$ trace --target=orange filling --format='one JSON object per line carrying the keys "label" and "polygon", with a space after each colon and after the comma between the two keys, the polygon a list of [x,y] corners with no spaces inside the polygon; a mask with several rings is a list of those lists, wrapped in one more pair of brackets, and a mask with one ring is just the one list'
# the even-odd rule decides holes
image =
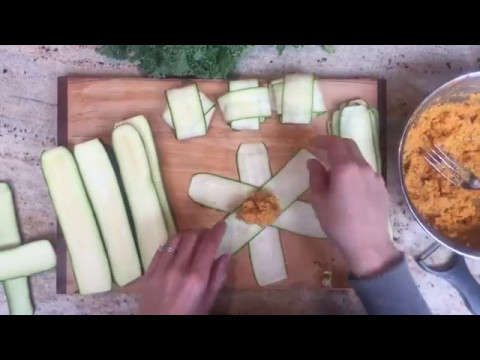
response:
{"label": "orange filling", "polygon": [[472,171],[475,175],[480,176],[480,94],[475,94],[470,97],[469,101],[458,103],[447,103],[434,106],[428,109],[423,113],[415,126],[411,129],[405,145],[404,160],[404,171],[406,187],[413,204],[424,217],[441,232],[447,236],[460,239],[468,246],[480,247],[480,191],[465,190],[451,184],[433,169],[426,161],[424,157],[426,152],[434,145],[438,145],[464,166]]}
{"label": "orange filling", "polygon": [[255,224],[264,227],[272,224],[280,214],[281,210],[279,202],[276,196],[271,193],[265,191],[261,191],[254,194],[242,204],[237,213],[237,218],[248,224]]}

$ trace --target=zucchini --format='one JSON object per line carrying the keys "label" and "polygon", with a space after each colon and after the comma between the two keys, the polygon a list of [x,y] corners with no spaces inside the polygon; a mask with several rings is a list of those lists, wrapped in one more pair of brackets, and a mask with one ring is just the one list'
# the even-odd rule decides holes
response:
{"label": "zucchini", "polygon": [[[260,130],[260,123],[266,119],[264,118],[250,118],[248,119],[243,119],[232,121],[230,124],[231,128],[238,131],[247,130]],[[238,80],[229,82],[229,92],[240,90],[259,87],[259,81],[256,79],[248,79],[246,80]]]}
{"label": "zucchini", "polygon": [[302,235],[314,238],[327,238],[321,227],[317,217],[311,205],[308,203],[301,201],[296,201],[280,215],[272,226],[282,230],[291,231],[292,228],[296,234]]}
{"label": "zucchini", "polygon": [[282,78],[282,82],[278,83],[272,85],[273,94],[274,100],[275,98],[275,103],[277,114],[281,115],[282,114],[283,94],[283,80]]}
{"label": "zucchini", "polygon": [[209,113],[211,110],[211,109],[215,107],[215,102],[211,101],[205,94],[199,91],[200,100],[202,105],[203,112],[205,115]]}
{"label": "zucchini", "polygon": [[377,169],[380,174],[382,171],[382,165],[380,149],[379,128],[379,123],[378,114],[377,110],[373,108],[369,108],[369,113],[372,124],[372,132],[374,143],[375,150],[377,161]]}
{"label": "zucchini", "polygon": [[[169,236],[176,234],[176,226],[170,207],[170,205],[163,181],[154,138],[148,120],[143,116],[138,116],[122,122],[132,125],[139,133],[143,141],[147,155],[152,177],[165,221]],[[213,116],[214,108],[210,110]],[[116,125],[117,126],[123,123],[121,123]]]}
{"label": "zucchini", "polygon": [[233,180],[216,175],[200,173],[194,175],[191,180],[188,192],[189,197],[198,204],[216,210],[226,212],[232,212],[236,209],[250,196],[257,191],[256,187]]}
{"label": "zucchini", "polygon": [[314,75],[310,74],[292,74],[285,77],[283,85],[282,108],[282,123],[287,124],[310,124],[312,120],[313,106],[313,96],[315,81]]}
{"label": "zucchini", "polygon": [[[208,129],[209,127],[215,111],[215,103],[211,101],[208,97],[201,92],[200,93],[200,97],[202,104],[202,108],[204,113],[207,126]],[[169,127],[173,129],[173,123],[170,110],[168,106],[167,107],[162,116],[164,120],[167,124]]]}
{"label": "zucchini", "polygon": [[[287,275],[284,256],[278,229],[267,227],[253,238],[249,245],[250,257],[255,278],[257,282],[260,286],[265,286],[283,280],[288,277]],[[251,144],[241,144],[237,152],[237,164],[240,180],[246,183],[257,187],[261,186],[270,180],[271,174],[268,152],[266,146],[262,143],[253,143]]]}
{"label": "zucchini", "polygon": [[260,122],[259,118],[253,118],[249,119],[244,119],[232,121],[230,124],[231,128],[234,130],[240,131],[245,130],[259,130],[260,128]]}
{"label": "zucchini", "polygon": [[[350,138],[356,142],[364,158],[372,167],[375,172],[381,173],[382,169],[382,165],[380,148],[379,119],[378,110],[370,106],[362,99],[351,101],[347,104],[342,104],[340,108],[334,115],[332,119],[332,128],[335,128],[335,122],[338,122],[339,133],[333,133],[338,136]],[[393,227],[390,218],[388,218],[388,229],[390,238],[393,239]],[[335,114],[339,114],[336,119]]]}
{"label": "zucchini", "polygon": [[264,117],[271,117],[271,108],[268,90],[266,87],[258,87],[256,88],[251,88],[229,92],[218,99],[218,103],[221,110],[227,123],[237,120]]}
{"label": "zucchini", "polygon": [[315,80],[314,82],[313,95],[313,113],[318,116],[326,112],[327,111],[321,89],[321,84],[320,80]]}
{"label": "zucchini", "polygon": [[72,262],[73,269],[78,287],[81,294],[89,294],[103,292],[111,290],[112,282],[109,265],[98,227],[90,204],[80,176],[78,168],[72,155],[65,147],[57,147],[43,153],[41,159],[42,168],[44,176],[68,249]]}
{"label": "zucchini", "polygon": [[287,272],[281,241],[278,230],[272,227],[265,227],[249,244],[250,257],[255,278],[259,286],[266,286],[278,282],[287,278]]}
{"label": "zucchini", "polygon": [[[316,158],[311,153],[306,150],[302,149],[268,182],[260,190],[265,190],[275,194],[279,202],[281,210],[285,210],[303,193],[309,188],[309,177],[307,167],[307,160]],[[227,227],[216,256],[228,253],[232,254],[237,252],[250,241],[264,228],[260,226],[246,223],[237,218],[236,212],[232,212],[225,220]]]}
{"label": "zucchini", "polygon": [[[319,116],[323,114],[327,111],[324,101],[323,96],[321,89],[320,80],[315,80],[313,90],[313,99],[312,116],[314,117]],[[283,79],[279,79],[271,82],[269,86],[271,92],[271,96],[275,104],[275,109],[280,116],[282,114],[283,94]]]}
{"label": "zucchini", "polygon": [[97,220],[104,242],[111,267],[113,278],[117,285],[123,286],[133,281],[141,276],[141,268],[133,236],[117,178],[107,153],[103,145],[97,138],[78,145],[74,146],[74,155]]}
{"label": "zucchini", "polygon": [[377,159],[377,153],[375,149],[375,142],[373,138],[372,121],[370,117],[370,113],[367,107],[363,105],[350,105],[342,108],[340,115],[340,131],[341,137],[354,140],[357,144],[364,158],[367,162],[374,170],[376,172],[378,172]]}
{"label": "zucchini", "polygon": [[159,247],[167,242],[168,238],[168,232],[165,223],[162,211],[153,182],[146,149],[139,132],[132,126],[128,124],[123,124],[115,128],[112,135],[112,142],[114,151],[120,170],[121,176],[134,222],[137,241],[144,272],[148,269],[152,259]]}
{"label": "zucchini", "polygon": [[166,95],[167,102],[171,113],[175,135],[178,140],[183,140],[206,135],[207,131],[207,126],[203,108],[197,84],[193,84],[182,88],[167,90]]}
{"label": "zucchini", "polygon": [[[193,201],[202,206],[224,212],[230,213],[234,211],[249,197],[259,189],[257,187],[234,180],[211,174],[196,174],[192,178],[188,192],[189,196]],[[281,214],[281,215],[271,226],[297,234],[320,239],[325,238],[325,235],[319,224],[312,206],[308,203],[303,201],[297,200]]]}
{"label": "zucchini", "polygon": [[2,281],[30,276],[39,273],[53,269],[56,265],[56,255],[51,243],[47,240],[41,240],[5,250],[0,252],[0,281]]}
{"label": "zucchini", "polygon": [[340,110],[338,110],[334,112],[332,116],[332,120],[329,123],[331,126],[329,133],[336,136],[340,136]]}
{"label": "zucchini", "polygon": [[229,90],[230,92],[250,88],[256,88],[260,86],[259,83],[258,79],[241,79],[243,80],[238,80],[230,81],[229,84]]}
{"label": "zucchini", "polygon": [[240,181],[258,188],[262,186],[271,179],[272,175],[271,174],[269,158],[268,152],[266,146],[262,143],[255,143],[247,144],[247,143],[239,146],[237,153],[237,165]]}
{"label": "zucchini", "polygon": [[[9,186],[5,183],[0,183],[0,251],[9,248],[21,245],[21,238],[17,223],[13,197]],[[3,285],[9,309],[9,315],[32,315],[35,311],[32,303],[28,279],[27,277],[24,277],[16,279],[4,281]]]}
{"label": "zucchini", "polygon": [[3,283],[4,288],[10,315],[34,315],[34,306],[32,303],[31,295],[28,277],[21,277],[16,279],[6,280]]}

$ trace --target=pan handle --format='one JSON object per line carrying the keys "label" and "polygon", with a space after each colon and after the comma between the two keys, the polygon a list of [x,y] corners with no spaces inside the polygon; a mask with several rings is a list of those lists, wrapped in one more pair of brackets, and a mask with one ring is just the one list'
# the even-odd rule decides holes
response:
{"label": "pan handle", "polygon": [[448,281],[459,293],[463,299],[466,305],[473,314],[480,315],[480,285],[471,274],[466,264],[464,257],[454,254],[451,260],[452,265],[449,269],[442,271],[435,270],[428,266],[423,260],[419,260],[418,262],[421,267],[428,272],[438,276]]}

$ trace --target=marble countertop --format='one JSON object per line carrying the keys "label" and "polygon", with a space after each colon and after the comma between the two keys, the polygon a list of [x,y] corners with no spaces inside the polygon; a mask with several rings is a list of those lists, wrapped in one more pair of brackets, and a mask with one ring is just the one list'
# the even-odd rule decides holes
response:
{"label": "marble countertop", "polygon": [[[136,68],[128,64],[104,58],[95,52],[95,45],[1,45],[0,51],[0,180],[12,182],[24,240],[55,239],[56,222],[39,166],[39,158],[42,151],[56,145],[56,82],[58,76],[71,75],[140,75]],[[307,47],[301,50],[287,49],[280,58],[272,46],[259,46],[247,54],[238,64],[237,73],[243,76],[272,76],[295,71],[313,72],[322,77],[373,77],[387,79],[388,105],[388,185],[391,196],[391,216],[394,226],[395,243],[410,256],[417,254],[432,242],[413,219],[405,205],[400,192],[396,159],[399,137],[409,115],[426,95],[445,82],[459,75],[480,70],[480,45],[339,45],[335,54],[328,55],[316,47]],[[353,291],[335,291],[286,290],[282,291],[222,292],[214,313],[245,314],[364,314],[362,306]],[[32,277],[32,285],[37,314],[134,314],[136,310],[136,297],[131,295],[105,294],[85,297],[60,295],[55,294],[55,272],[50,272]],[[412,275],[434,314],[469,314],[457,292],[443,280],[424,272],[411,260]],[[476,279],[480,278],[480,261],[466,260]],[[3,294],[0,288],[0,315],[8,312]]]}

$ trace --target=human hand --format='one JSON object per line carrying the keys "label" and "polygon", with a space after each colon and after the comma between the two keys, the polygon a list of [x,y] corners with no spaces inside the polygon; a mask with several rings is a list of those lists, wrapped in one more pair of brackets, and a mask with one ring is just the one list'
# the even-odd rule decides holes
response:
{"label": "human hand", "polygon": [[329,238],[336,242],[349,264],[354,275],[358,277],[369,277],[381,271],[399,258],[400,254],[389,239],[388,222],[388,193],[383,179],[368,165],[354,141],[333,136],[319,136],[313,140],[313,146],[318,155],[325,150],[329,167],[328,171],[319,160],[310,160],[308,164],[312,194],[312,204],[322,227]]}
{"label": "human hand", "polygon": [[173,253],[159,250],[156,254],[143,280],[139,309],[139,315],[203,315],[208,313],[214,302],[226,278],[226,273],[230,256],[225,255],[215,260],[216,253],[226,228],[226,224],[222,221],[210,229],[183,232],[173,237],[168,244],[170,248],[175,249]]}

